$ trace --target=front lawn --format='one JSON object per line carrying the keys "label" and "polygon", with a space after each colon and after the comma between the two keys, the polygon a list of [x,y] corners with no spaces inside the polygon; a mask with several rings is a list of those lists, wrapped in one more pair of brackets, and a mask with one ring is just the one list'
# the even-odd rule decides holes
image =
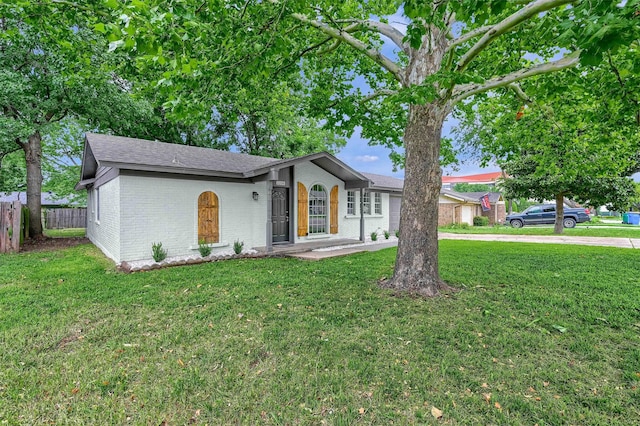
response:
{"label": "front lawn", "polygon": [[[439,232],[463,234],[497,234],[520,235],[558,235],[553,233],[553,225],[527,225],[522,228],[514,228],[508,225],[484,226],[467,226],[454,225],[439,227]],[[567,236],[600,237],[640,238],[640,226],[619,224],[614,226],[606,224],[586,224],[578,224],[576,228],[565,228],[562,235]]]}
{"label": "front lawn", "polygon": [[378,288],[376,281],[391,274],[395,249],[310,262],[288,259],[235,260],[125,275],[115,272],[112,265],[90,244],[57,251],[0,256],[0,424],[213,424],[331,424],[394,424],[635,425],[640,415],[640,256],[633,250],[596,247],[457,241],[440,241],[442,278],[463,291],[433,300],[396,297]]}

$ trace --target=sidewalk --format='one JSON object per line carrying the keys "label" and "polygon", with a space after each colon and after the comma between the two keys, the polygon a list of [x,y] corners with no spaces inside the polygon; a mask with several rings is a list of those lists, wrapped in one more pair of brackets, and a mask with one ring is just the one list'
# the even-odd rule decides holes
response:
{"label": "sidewalk", "polygon": [[[516,235],[494,234],[465,234],[443,233],[439,233],[439,239],[507,242],[533,243],[554,244],[567,244],[640,249],[640,239],[599,237],[579,237],[557,236]],[[375,244],[359,244],[348,247],[321,251],[315,250],[299,253],[292,253],[288,256],[306,260],[319,260],[332,257],[343,256],[366,251],[375,251],[396,246],[397,240],[392,241],[385,241]]]}
{"label": "sidewalk", "polygon": [[524,242],[529,243],[568,244],[595,246],[599,246],[640,249],[640,239],[624,238],[596,237],[543,236],[529,235],[480,234],[465,234],[439,233],[439,239],[473,240],[478,241]]}

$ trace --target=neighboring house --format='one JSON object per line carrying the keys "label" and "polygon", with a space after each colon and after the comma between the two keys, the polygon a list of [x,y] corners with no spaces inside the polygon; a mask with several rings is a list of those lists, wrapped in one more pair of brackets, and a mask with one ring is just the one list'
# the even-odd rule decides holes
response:
{"label": "neighboring house", "polygon": [[506,212],[504,200],[500,193],[493,192],[489,192],[489,199],[491,210],[483,212],[480,199],[487,192],[473,192],[461,193],[446,189],[440,191],[438,226],[445,226],[451,224],[460,224],[465,223],[472,226],[474,216],[488,216],[490,225],[504,223]]}
{"label": "neighboring house", "polygon": [[197,254],[199,243],[205,243],[217,251],[228,249],[237,239],[250,248],[264,247],[268,251],[276,244],[293,244],[320,239],[363,238],[372,232],[390,229],[390,199],[402,193],[397,179],[359,173],[326,152],[289,159],[274,159],[205,148],[87,133],[82,164],[81,180],[75,189],[88,189],[87,237],[110,258],[117,262],[150,259],[152,243],[162,243],[170,256]]}
{"label": "neighboring house", "polygon": [[489,185],[491,187],[495,187],[497,179],[502,178],[502,172],[491,172],[487,173],[463,176],[442,176],[442,189],[452,190],[455,185],[456,184],[460,183]]}
{"label": "neighboring house", "polygon": [[[57,197],[50,191],[41,193],[41,206],[43,209],[67,207],[76,207],[76,204],[65,197]],[[0,202],[20,201],[22,205],[26,205],[26,192],[0,192]]]}

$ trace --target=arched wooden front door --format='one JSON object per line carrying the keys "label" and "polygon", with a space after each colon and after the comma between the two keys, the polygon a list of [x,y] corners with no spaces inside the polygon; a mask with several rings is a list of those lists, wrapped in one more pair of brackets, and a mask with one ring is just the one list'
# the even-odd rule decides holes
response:
{"label": "arched wooden front door", "polygon": [[219,208],[217,195],[214,192],[208,191],[200,194],[198,201],[198,242],[207,244],[219,242]]}

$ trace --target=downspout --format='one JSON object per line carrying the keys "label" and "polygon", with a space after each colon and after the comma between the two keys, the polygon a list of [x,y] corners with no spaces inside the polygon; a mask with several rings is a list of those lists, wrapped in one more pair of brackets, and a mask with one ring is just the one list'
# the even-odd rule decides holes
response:
{"label": "downspout", "polygon": [[273,237],[272,206],[272,196],[273,182],[270,180],[266,180],[267,204],[267,208],[266,237],[266,248],[269,253],[273,251]]}
{"label": "downspout", "polygon": [[360,188],[360,239],[364,244],[365,238],[365,233],[364,212],[364,188]]}

